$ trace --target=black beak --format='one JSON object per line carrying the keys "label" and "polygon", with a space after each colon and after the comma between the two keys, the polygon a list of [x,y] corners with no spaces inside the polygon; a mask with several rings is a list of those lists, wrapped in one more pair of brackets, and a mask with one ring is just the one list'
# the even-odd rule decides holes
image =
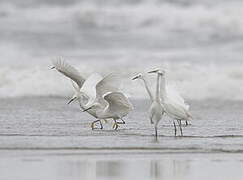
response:
{"label": "black beak", "polygon": [[67,104],[69,104],[73,102],[76,98],[72,98]]}
{"label": "black beak", "polygon": [[135,80],[139,77],[135,76],[137,77],[132,78],[132,80]]}
{"label": "black beak", "polygon": [[55,69],[54,65],[52,68],[51,66],[51,69]]}
{"label": "black beak", "polygon": [[147,73],[156,73],[158,71],[156,70],[152,70],[154,71],[150,71]]}
{"label": "black beak", "polygon": [[82,111],[85,112],[89,110],[93,108],[91,107],[88,108]]}

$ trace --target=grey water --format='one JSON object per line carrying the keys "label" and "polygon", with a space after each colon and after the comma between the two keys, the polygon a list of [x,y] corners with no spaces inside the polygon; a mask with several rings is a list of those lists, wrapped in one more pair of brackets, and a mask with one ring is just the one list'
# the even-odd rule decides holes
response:
{"label": "grey water", "polygon": [[243,143],[242,138],[243,122],[239,120],[243,115],[241,110],[243,102],[214,100],[196,101],[190,101],[191,109],[194,119],[189,126],[183,128],[185,137],[175,137],[171,120],[165,117],[159,125],[159,138],[155,141],[153,128],[150,124],[147,116],[148,100],[132,100],[136,110],[125,119],[126,124],[120,126],[117,131],[112,129],[112,121],[106,123],[103,130],[91,130],[90,125],[94,118],[85,113],[81,112],[76,104],[70,106],[66,104],[69,98],[57,97],[21,97],[23,98],[1,99],[0,138],[0,173],[2,179],[78,179],[82,178],[87,179],[159,179],[163,178],[168,179],[241,179],[243,162]]}
{"label": "grey water", "polygon": [[69,98],[47,97],[24,97],[26,98],[1,99],[1,106],[0,149],[82,149],[117,149],[146,150],[166,152],[178,151],[179,152],[231,152],[233,153],[242,152],[242,136],[243,122],[239,120],[242,116],[242,101],[236,102],[214,100],[200,101],[191,101],[191,111],[194,119],[189,126],[183,128],[184,137],[174,137],[174,130],[172,121],[165,116],[161,122],[159,128],[159,137],[157,142],[154,138],[154,130],[149,121],[148,114],[149,100],[133,100],[135,111],[129,114],[124,125],[120,125],[119,129],[115,132],[112,128],[113,122],[109,120],[107,123],[103,122],[104,126],[104,130],[91,130],[91,124],[95,119],[89,115],[81,111],[76,104],[69,106],[66,104]]}

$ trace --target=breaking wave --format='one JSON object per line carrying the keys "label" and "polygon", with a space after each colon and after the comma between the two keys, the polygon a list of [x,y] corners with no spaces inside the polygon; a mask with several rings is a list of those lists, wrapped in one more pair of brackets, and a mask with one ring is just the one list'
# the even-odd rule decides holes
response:
{"label": "breaking wave", "polygon": [[[155,67],[160,67],[167,70],[167,83],[176,89],[187,99],[202,99],[213,98],[243,100],[243,68],[241,64],[242,53],[243,25],[242,21],[243,13],[242,2],[237,0],[228,1],[224,0],[175,0],[171,1],[157,0],[153,1],[139,0],[86,0],[34,1],[2,0],[0,4],[0,18],[4,25],[0,27],[1,36],[0,49],[1,58],[0,63],[0,97],[41,96],[68,96],[72,94],[72,87],[69,81],[56,72],[49,69],[51,65],[51,56],[60,55],[69,56],[70,64],[74,65],[83,73],[87,75],[93,72],[98,72],[105,75],[111,71],[118,71],[122,73],[125,80],[124,90],[131,96],[137,98],[143,98],[147,97],[145,90],[140,82],[134,82],[130,80],[136,73],[149,70]],[[154,77],[150,75],[151,86],[154,86]],[[95,44],[89,49],[84,49],[91,44]],[[83,32],[92,32],[96,32],[88,34]],[[105,45],[108,49],[102,49]]]}
{"label": "breaking wave", "polygon": [[[138,81],[132,81],[131,78],[139,72],[145,72],[151,68],[156,64],[159,67],[166,69],[167,84],[177,90],[181,95],[187,99],[201,99],[214,98],[234,100],[243,100],[243,67],[235,65],[224,65],[219,67],[215,64],[207,65],[200,64],[196,65],[192,65],[189,63],[173,63],[164,61],[159,63],[152,63],[150,64],[145,61],[141,61],[137,67],[136,63],[130,63],[128,68],[126,64],[132,61],[132,59],[126,59],[127,63],[122,64],[115,61],[114,63],[109,62],[105,63],[97,61],[91,62],[74,62],[73,65],[83,73],[86,77],[93,72],[98,72],[104,75],[112,71],[122,73],[124,80],[123,90],[130,96],[136,98],[148,98],[148,97],[142,83]],[[73,92],[73,91],[70,81],[55,70],[50,70],[51,64],[50,62],[44,65],[18,66],[10,66],[6,65],[0,68],[0,98],[9,97],[32,96],[70,96]],[[147,76],[152,88],[155,88],[155,84],[156,78],[153,76]],[[161,67],[157,64],[162,64]]]}

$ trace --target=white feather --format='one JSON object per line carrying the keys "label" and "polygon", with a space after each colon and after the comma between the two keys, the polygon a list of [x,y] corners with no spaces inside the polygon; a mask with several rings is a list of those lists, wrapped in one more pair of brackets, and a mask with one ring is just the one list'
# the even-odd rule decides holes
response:
{"label": "white feather", "polygon": [[79,87],[80,88],[81,88],[85,80],[81,75],[77,69],[76,69],[72,66],[65,62],[65,60],[61,57],[58,58],[52,61],[52,63],[56,70],[57,70],[61,73],[75,82],[76,82],[76,83]]}
{"label": "white feather", "polygon": [[88,105],[93,104],[97,96],[96,87],[99,82],[103,79],[102,76],[97,73],[93,73],[92,75],[87,78],[82,87],[80,91],[80,92],[85,94],[85,95],[89,97],[89,102],[88,100],[87,106],[90,106]]}

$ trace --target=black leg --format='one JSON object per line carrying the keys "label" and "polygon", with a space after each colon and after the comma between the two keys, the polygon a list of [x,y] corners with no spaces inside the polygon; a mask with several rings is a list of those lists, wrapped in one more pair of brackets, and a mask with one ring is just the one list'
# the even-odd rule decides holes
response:
{"label": "black leg", "polygon": [[153,119],[153,114],[152,117],[150,119],[150,123],[153,124],[154,124]]}
{"label": "black leg", "polygon": [[99,120],[100,124],[100,129],[103,129],[103,126],[101,120]]}
{"label": "black leg", "polygon": [[186,119],[186,126],[188,126],[188,121]]}
{"label": "black leg", "polygon": [[154,124],[152,119],[150,119],[150,123],[153,124]]}
{"label": "black leg", "polygon": [[119,119],[123,122],[117,122],[117,124],[125,124],[125,121],[121,118]]}
{"label": "black leg", "polygon": [[157,130],[157,126],[155,126],[155,134],[156,140],[158,135]]}
{"label": "black leg", "polygon": [[176,137],[177,132],[176,125],[174,121],[173,122],[174,128],[174,133]]}
{"label": "black leg", "polygon": [[180,128],[181,136],[183,136],[182,128],[181,124],[181,120],[177,120],[178,123]]}

